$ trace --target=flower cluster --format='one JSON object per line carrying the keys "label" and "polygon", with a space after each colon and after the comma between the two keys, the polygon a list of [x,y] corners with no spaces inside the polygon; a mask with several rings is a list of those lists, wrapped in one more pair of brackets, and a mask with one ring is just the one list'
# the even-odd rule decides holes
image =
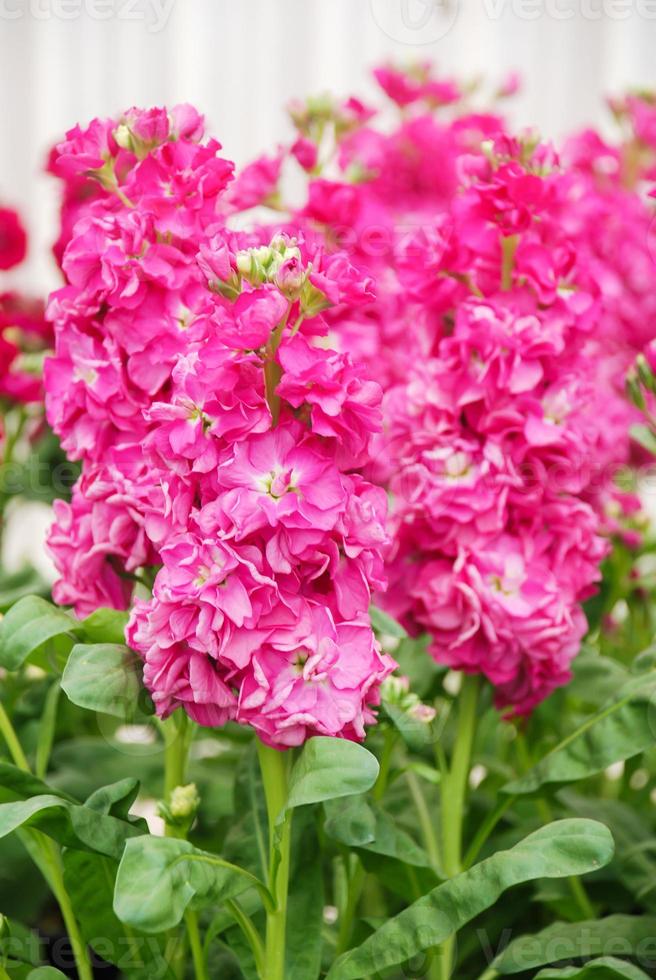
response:
{"label": "flower cluster", "polygon": [[[43,303],[39,300],[31,299],[16,291],[2,289],[0,293],[0,396],[6,408],[15,405],[24,405],[42,401],[41,366],[43,352],[51,343],[52,331],[44,316]],[[27,235],[17,212],[9,208],[0,208],[0,270],[7,271],[16,267],[24,260],[27,253]]]}
{"label": "flower cluster", "polygon": [[[79,179],[94,180],[99,190],[74,204],[75,222],[61,260],[67,284],[51,296],[49,312],[56,329],[56,353],[46,366],[47,415],[70,458],[82,460],[82,475],[70,503],[58,502],[49,544],[60,574],[53,596],[83,615],[100,606],[132,609],[126,639],[144,660],[144,680],[162,717],[180,706],[201,725],[222,725],[230,719],[253,727],[265,742],[278,747],[297,745],[313,733],[361,739],[379,700],[379,686],[395,664],[379,650],[367,616],[371,593],[384,587],[383,551],[386,546],[386,494],[361,475],[371,460],[372,439],[381,429],[380,388],[331,338],[340,311],[371,303],[371,283],[344,254],[328,254],[317,237],[260,227],[248,232],[231,232],[226,219],[266,195],[276,169],[257,166],[231,184],[233,166],[219,155],[220,144],[203,138],[203,119],[187,105],[169,111],[131,109],[120,120],[95,120],[87,129],[72,129],[53,155],[51,166],[72,188]],[[153,584],[150,598],[134,596],[144,583]]]}
{"label": "flower cluster", "polygon": [[645,336],[654,336],[655,269],[649,251],[650,210],[611,164],[623,155],[584,135],[568,144],[563,163],[551,146],[510,135],[499,115],[470,109],[465,90],[422,67],[409,73],[386,68],[375,73],[385,92],[404,110],[399,126],[390,132],[374,125],[369,112],[358,126],[336,136],[331,173],[314,171],[299,221],[323,228],[327,240],[346,246],[377,282],[377,304],[339,312],[339,339],[372,365],[384,387],[384,432],[376,441],[376,462],[368,473],[391,492],[393,547],[388,557],[389,593],[380,601],[413,632],[429,632],[433,657],[451,667],[484,674],[495,686],[498,704],[524,714],[567,678],[587,626],[581,603],[593,593],[610,531],[622,530],[622,514],[632,514],[637,501],[614,485],[615,472],[632,457],[629,430],[636,413],[623,394],[623,375]]}

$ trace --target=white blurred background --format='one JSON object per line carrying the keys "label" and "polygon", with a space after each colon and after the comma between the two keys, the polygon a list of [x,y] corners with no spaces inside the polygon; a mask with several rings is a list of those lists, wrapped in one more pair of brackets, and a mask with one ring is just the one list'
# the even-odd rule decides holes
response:
{"label": "white blurred background", "polygon": [[284,105],[291,97],[328,90],[341,94],[374,92],[368,69],[386,59],[433,58],[444,71],[467,77],[485,75],[497,82],[511,69],[519,70],[525,86],[513,106],[513,122],[536,127],[554,139],[585,122],[604,124],[604,95],[631,86],[656,86],[656,0],[0,0],[0,86],[3,108],[3,140],[0,158],[0,200],[20,207],[31,232],[30,262],[13,279],[39,293],[58,282],[48,250],[56,229],[56,197],[54,181],[41,173],[49,146],[72,124],[129,107],[190,101],[206,113],[210,131],[222,141],[227,155],[241,163],[288,134]]}

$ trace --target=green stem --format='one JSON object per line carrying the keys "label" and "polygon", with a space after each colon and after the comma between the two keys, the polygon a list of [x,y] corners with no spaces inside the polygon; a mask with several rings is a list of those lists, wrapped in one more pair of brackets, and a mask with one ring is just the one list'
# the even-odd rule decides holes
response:
{"label": "green stem", "polygon": [[501,240],[502,256],[501,287],[503,291],[509,291],[512,287],[513,272],[515,255],[519,242],[519,235],[504,236]]}
{"label": "green stem", "polygon": [[[355,867],[349,875],[347,866],[347,899],[340,920],[337,944],[337,954],[348,950],[352,935],[355,917],[362,894],[366,876],[366,872],[359,858],[355,857]],[[383,797],[388,785],[394,748],[397,740],[397,733],[389,726],[385,731],[384,742],[380,758],[380,765],[378,777],[372,791],[373,799],[378,802]]]}
{"label": "green stem", "polygon": [[433,823],[418,777],[412,770],[408,769],[405,774],[406,780],[417,811],[423,842],[434,869],[438,870],[440,866],[439,846],[437,836],[434,830]]}
{"label": "green stem", "polygon": [[203,949],[196,912],[188,908],[185,914],[185,920],[196,980],[209,980],[205,962]]}
{"label": "green stem", "polygon": [[[189,720],[185,712],[179,711],[164,724],[165,752],[164,794],[165,801],[169,803],[173,791],[179,786],[185,785],[187,764],[191,739]],[[167,825],[166,830],[166,836],[176,836],[175,829]]]}
{"label": "green stem", "polygon": [[[458,711],[455,742],[450,767],[441,785],[441,820],[443,869],[449,879],[457,875],[462,871],[462,852],[463,824],[469,774],[477,717],[478,691],[479,686],[478,677],[474,675],[464,675],[461,689],[458,699]],[[443,980],[448,980],[451,974],[455,937],[452,936],[440,946],[436,957],[430,968],[435,977],[441,976]]]}
{"label": "green stem", "polygon": [[287,812],[279,824],[278,819],[286,807],[288,791],[288,761],[285,753],[258,742],[258,753],[265,795],[269,827],[269,889],[275,900],[275,910],[267,912],[265,948],[265,968],[263,980],[285,980],[285,943],[291,844],[291,812]]}
{"label": "green stem", "polygon": [[30,767],[13,727],[2,702],[0,702],[0,731],[5,741],[10,754],[13,761],[16,766],[26,772],[31,772]]}
{"label": "green stem", "polygon": [[448,877],[452,877],[460,873],[462,861],[462,843],[463,821],[472,751],[477,717],[478,687],[478,677],[465,674],[459,698],[456,738],[451,764],[446,780],[442,787],[441,812],[444,869]]}
{"label": "green stem", "polygon": [[88,957],[86,945],[81,935],[70,900],[64,885],[63,872],[59,850],[52,840],[46,838],[43,843],[43,857],[49,871],[49,880],[63,918],[67,934],[72,948],[78,974],[79,980],[93,980],[93,973]]}
{"label": "green stem", "polygon": [[[190,746],[193,736],[193,727],[184,711],[179,711],[163,724],[163,734],[165,741],[164,797],[167,804],[171,802],[171,796],[176,787],[186,785],[186,776]],[[197,916],[193,910],[188,909],[184,916],[187,936],[194,966],[194,973],[196,980],[208,980],[207,971]],[[178,943],[172,955],[171,969],[178,978],[184,975],[184,944]],[[168,837],[187,837],[181,828],[166,822],[164,834]]]}
{"label": "green stem", "polygon": [[[21,837],[29,838],[30,842],[28,850],[51,888],[59,906],[74,956],[79,980],[93,980],[93,975],[87,952],[86,945],[81,935],[70,900],[65,888],[60,853],[55,843],[49,838],[41,834],[25,832]],[[6,743],[15,765],[27,773],[32,772],[14,729],[2,703],[0,701],[0,731]]]}
{"label": "green stem", "polygon": [[343,912],[340,917],[336,951],[337,956],[349,949],[354,925],[355,916],[362,893],[366,876],[366,872],[359,858],[355,857],[355,867],[348,879],[347,899]]}
{"label": "green stem", "polygon": [[250,917],[242,908],[237,899],[226,901],[226,907],[230,912],[241,929],[250,946],[255,962],[257,971],[259,976],[264,976],[265,968],[265,951],[261,938]]}
{"label": "green stem", "polygon": [[468,869],[476,860],[481,849],[501,818],[518,797],[514,796],[507,796],[499,802],[497,806],[492,810],[480,825],[469,847],[463,860],[463,865],[464,869]]}

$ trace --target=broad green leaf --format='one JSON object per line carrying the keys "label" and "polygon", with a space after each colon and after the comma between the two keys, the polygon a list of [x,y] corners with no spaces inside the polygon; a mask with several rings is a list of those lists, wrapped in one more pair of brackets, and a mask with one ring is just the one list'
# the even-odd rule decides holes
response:
{"label": "broad green leaf", "polygon": [[369,610],[370,618],[372,627],[377,634],[389,636],[398,639],[403,639],[408,636],[407,631],[393,618],[375,605],[370,605]]}
{"label": "broad green leaf", "polygon": [[0,913],[0,964],[7,961],[11,961],[35,966],[42,962],[42,942],[37,934],[20,923],[9,919]]}
{"label": "broad green leaf", "polygon": [[89,710],[101,712],[123,719],[132,719],[137,712],[142,691],[142,667],[138,657],[126,645],[103,643],[90,645],[80,644],[73,647],[62,678],[62,688],[73,703]]}
{"label": "broad green leaf", "polygon": [[25,800],[37,795],[49,794],[61,796],[61,798],[72,803],[78,803],[74,798],[27,772],[10,763],[0,761],[0,788],[5,791],[4,798],[8,795],[13,799]]}
{"label": "broad green leaf", "polygon": [[0,666],[12,671],[21,667],[30,656],[41,648],[47,641],[59,636],[80,632],[80,624],[67,613],[38,596],[28,596],[16,602],[6,614],[0,624]]}
{"label": "broad green leaf", "polygon": [[649,980],[649,976],[638,967],[614,957],[604,957],[589,962],[583,966],[578,967],[550,968],[541,971],[536,975],[535,980]]}
{"label": "broad green leaf", "polygon": [[217,856],[198,849],[185,840],[155,837],[144,835],[128,841],[118,869],[114,898],[114,911],[121,921],[146,933],[159,933],[178,925],[191,902],[194,908],[222,903],[252,885],[247,876],[220,865],[220,860]]}
{"label": "broad green leaf", "polygon": [[37,967],[37,968],[29,973],[27,980],[67,980],[67,976],[54,967],[48,966]]}
{"label": "broad green leaf", "polygon": [[144,818],[130,816],[129,812],[138,795],[140,786],[139,780],[133,777],[127,777],[116,782],[102,787],[92,793],[85,801],[84,806],[100,813],[128,822],[142,833],[148,833],[148,824]]}
{"label": "broad green leaf", "polygon": [[365,792],[373,786],[378,776],[379,766],[375,756],[359,744],[342,739],[317,736],[307,741],[291,772],[286,810],[304,805],[322,802]]}
{"label": "broad green leaf", "polygon": [[534,935],[520,936],[509,944],[494,960],[492,966],[500,975],[509,975],[531,970],[559,961],[591,958],[599,956],[609,949],[628,956],[635,954],[648,941],[653,943],[656,933],[656,916],[612,915],[598,920],[567,923],[556,922]]}
{"label": "broad green leaf", "polygon": [[622,687],[616,699],[587,720],[544,757],[522,777],[505,785],[501,792],[510,795],[523,795],[536,792],[546,785],[561,784],[583,779],[602,771],[614,762],[625,760],[656,744],[656,730],[654,726],[654,697],[656,693],[656,671],[633,678]]}
{"label": "broad green leaf", "polygon": [[532,834],[507,851],[499,851],[473,868],[438,886],[385,924],[359,946],[340,957],[328,972],[328,980],[359,980],[363,977],[402,964],[417,954],[442,943],[472,919],[494,904],[507,889],[515,885],[542,878],[557,878],[583,874],[598,869],[609,862],[613,853],[612,837],[606,827],[593,821],[572,819],[553,822]]}
{"label": "broad green leaf", "polygon": [[65,885],[84,938],[102,958],[120,968],[122,974],[132,980],[149,980],[154,976],[164,979],[172,974],[166,964],[165,949],[157,938],[139,933],[120,922],[112,908],[117,866],[111,859],[87,852],[65,849],[63,856]]}
{"label": "broad green leaf", "polygon": [[327,801],[324,805],[327,818],[324,824],[325,833],[335,840],[348,846],[364,849],[388,857],[398,859],[407,864],[420,867],[430,867],[430,859],[423,849],[405,831],[398,827],[396,821],[376,804],[361,796],[356,796],[344,801]]}
{"label": "broad green leaf", "polygon": [[365,796],[358,795],[345,800],[326,801],[324,807],[326,818],[324,825],[324,832],[334,840],[351,847],[357,847],[365,845],[375,840],[376,834],[376,817]]}
{"label": "broad green leaf", "polygon": [[656,912],[656,840],[649,815],[642,812],[636,807],[617,800],[590,798],[575,793],[571,790],[560,790],[557,795],[558,801],[564,804],[572,814],[585,818],[599,820],[608,826],[615,841],[615,856],[608,870],[627,890],[640,903],[651,912]]}
{"label": "broad green leaf", "polygon": [[261,772],[256,749],[254,745],[247,749],[239,763],[235,785],[235,798],[234,817],[225,839],[222,854],[228,861],[250,871],[262,880],[266,880],[269,872],[269,832],[265,798],[263,789]]}
{"label": "broad green leaf", "polygon": [[85,640],[91,643],[125,644],[125,629],[129,616],[127,612],[103,607],[96,610],[81,622]]}
{"label": "broad green leaf", "polygon": [[629,672],[625,666],[612,658],[601,655],[595,652],[586,651],[578,655],[572,665],[573,679],[567,687],[567,696],[578,698],[582,701],[601,708],[611,699],[615,697],[617,692],[630,678]]}
{"label": "broad green leaf", "polygon": [[33,796],[28,799],[0,804],[0,839],[20,828],[29,827],[38,829],[63,845],[79,849],[94,851],[119,860],[126,840],[142,832],[144,827],[141,821],[134,823],[120,819],[82,804],[72,803],[68,800],[51,793]]}

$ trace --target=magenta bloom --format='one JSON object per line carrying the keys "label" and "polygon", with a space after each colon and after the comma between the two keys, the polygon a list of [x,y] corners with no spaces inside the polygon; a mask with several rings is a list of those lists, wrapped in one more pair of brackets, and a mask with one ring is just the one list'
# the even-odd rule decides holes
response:
{"label": "magenta bloom", "polygon": [[[132,609],[126,638],[144,661],[144,681],[162,718],[180,707],[202,725],[220,725],[231,719],[252,726],[267,743],[284,749],[318,733],[360,740],[375,716],[379,685],[395,666],[378,648],[367,616],[373,590],[385,587],[386,497],[358,471],[369,463],[372,436],[380,430],[380,390],[355,360],[337,351],[328,310],[368,306],[373,295],[371,280],[344,254],[326,250],[318,237],[259,227],[248,233],[228,231],[221,219],[273,195],[282,159],[260,159],[228,188],[233,166],[218,155],[219,143],[202,140],[201,118],[188,106],[170,111],[130,109],[122,118],[72,131],[51,164],[70,184],[79,178],[77,159],[102,182],[102,193],[79,207],[62,262],[67,284],[52,295],[48,312],[55,325],[55,355],[46,366],[47,415],[69,456],[83,463],[71,505],[58,502],[48,545],[60,574],[53,596],[83,616],[101,606]],[[150,600],[135,599],[134,581],[154,581]]]}

